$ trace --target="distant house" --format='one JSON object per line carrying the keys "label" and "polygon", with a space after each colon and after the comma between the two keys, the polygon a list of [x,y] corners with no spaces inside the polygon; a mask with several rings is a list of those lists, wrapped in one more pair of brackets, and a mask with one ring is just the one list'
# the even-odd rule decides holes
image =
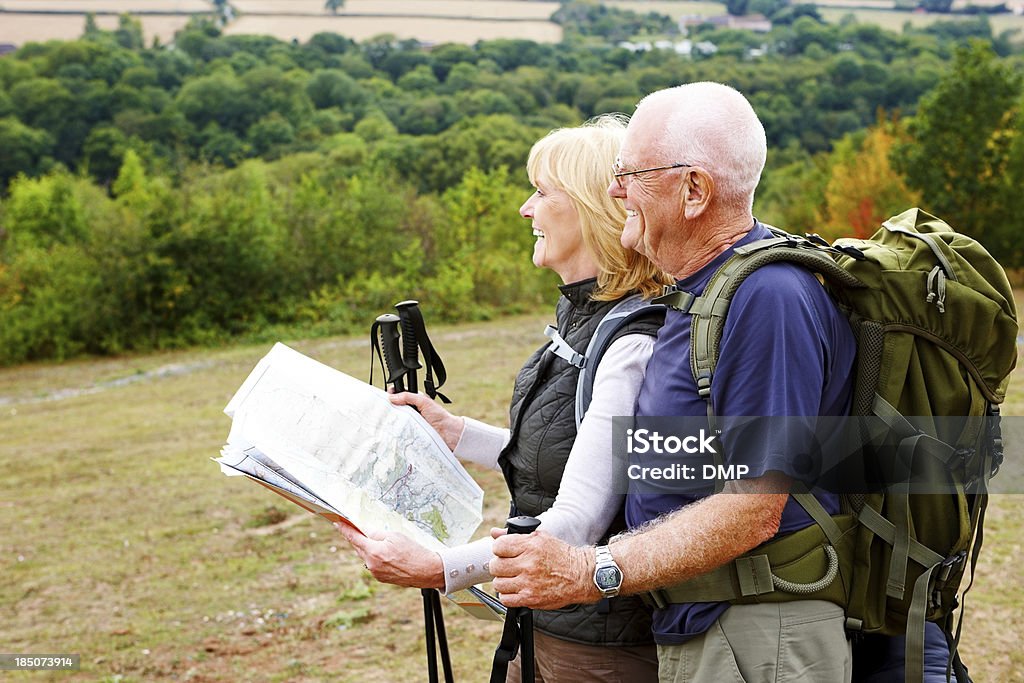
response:
{"label": "distant house", "polygon": [[17,50],[17,46],[7,43],[0,43],[0,57],[1,57],[14,52]]}
{"label": "distant house", "polygon": [[705,16],[693,15],[687,15],[680,17],[678,24],[680,32],[687,35],[689,27],[705,24],[711,24],[715,27],[755,31],[756,32],[769,32],[772,28],[772,22],[762,14],[751,14],[742,16],[724,15]]}
{"label": "distant house", "polygon": [[690,40],[686,39],[678,42],[666,41],[657,41],[653,44],[647,41],[635,43],[627,41],[618,42],[617,46],[634,52],[652,51],[652,49],[673,51],[682,56],[691,57],[695,55],[707,56],[715,53],[718,49],[716,45],[709,41],[702,41],[695,44]]}

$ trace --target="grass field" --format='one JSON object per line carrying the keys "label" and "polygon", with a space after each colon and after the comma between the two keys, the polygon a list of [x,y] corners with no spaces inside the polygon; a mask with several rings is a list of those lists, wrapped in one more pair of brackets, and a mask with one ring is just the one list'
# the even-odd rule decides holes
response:
{"label": "grass field", "polygon": [[[849,14],[853,14],[860,23],[875,24],[889,31],[901,32],[905,23],[909,22],[912,26],[923,27],[938,21],[946,21],[969,18],[962,15],[950,15],[919,13],[907,11],[894,11],[889,8],[896,6],[892,0],[821,0],[817,2],[819,14],[828,22],[836,23]],[[607,0],[606,4],[643,13],[654,11],[677,19],[683,16],[703,16],[724,15],[726,11],[724,3],[700,0]],[[1024,16],[1001,14],[990,17],[993,33],[997,35],[1006,30],[1021,29],[1022,33],[1017,35],[1013,40],[1024,41]],[[970,0],[971,4],[982,5],[991,4],[994,0]],[[957,0],[961,7],[969,0]],[[1008,5],[1019,0],[1012,0]]]}
{"label": "grass field", "polygon": [[725,3],[702,0],[685,0],[681,1],[655,0],[608,0],[603,4],[640,13],[654,12],[665,15],[677,20],[682,16],[713,16],[726,14]]}
{"label": "grass field", "polygon": [[[3,12],[0,16],[0,43],[8,43],[22,45],[28,42],[43,42],[49,40],[73,40],[81,37],[84,31],[85,19],[83,15],[13,14]],[[151,44],[154,37],[158,37],[163,45],[173,41],[174,34],[185,26],[190,19],[187,15],[140,16],[146,43]],[[101,15],[96,17],[96,22],[99,27],[106,30],[116,29],[118,25],[118,17],[113,15]]]}
{"label": "grass field", "polygon": [[335,32],[360,42],[384,33],[394,34],[399,39],[414,38],[423,42],[436,43],[452,42],[472,44],[480,40],[507,39],[523,39],[543,43],[559,42],[562,37],[561,27],[548,21],[513,21],[394,17],[390,18],[352,17],[330,17],[246,15],[229,24],[224,31],[226,35],[255,34],[267,34],[282,40],[297,40],[303,43],[319,32]]}
{"label": "grass field", "polygon": [[[8,673],[4,680],[47,681],[407,681],[425,679],[419,592],[375,584],[331,526],[248,482],[225,478],[208,458],[217,454],[230,424],[220,410],[270,344],[27,366],[0,370],[0,602],[0,647],[4,652],[81,654],[81,673]],[[1024,496],[993,495],[978,579],[969,595],[962,650],[978,681],[1023,681],[1024,548]],[[435,328],[432,335],[448,366],[454,411],[502,423],[513,378],[523,359],[538,345],[547,316],[526,316],[485,323]],[[481,622],[445,606],[457,680],[484,681],[500,625]],[[289,342],[296,348],[357,377],[368,376],[369,342],[361,337]],[[508,501],[498,474],[473,471],[488,493],[484,530],[503,519]],[[1024,393],[1018,380],[1010,407],[1018,415],[1024,407]]]}
{"label": "grass field", "polygon": [[205,0],[2,0],[0,7],[6,10],[35,11],[57,11],[81,13],[94,12],[116,13],[131,12],[162,12],[181,13],[210,12],[213,8],[212,2]]}
{"label": "grass field", "polygon": [[[920,28],[941,21],[965,20],[969,18],[963,15],[950,15],[919,13],[904,11],[890,11],[878,9],[847,9],[835,7],[821,7],[819,12],[826,21],[836,23],[846,15],[853,14],[860,23],[877,25],[884,29],[900,33],[908,21],[913,27]],[[1024,29],[1024,16],[1001,14],[990,17],[993,34],[998,35],[1005,30]],[[1014,39],[1019,41],[1024,38],[1019,33]]]}
{"label": "grass field", "polygon": [[[427,15],[469,17],[491,19],[521,19],[546,20],[560,7],[557,2],[510,0],[431,0],[427,2],[420,0],[347,0],[338,13],[354,15],[364,14],[387,15]],[[327,13],[322,0],[233,0],[232,4],[240,13],[321,14]]]}
{"label": "grass field", "polygon": [[[318,32],[333,31],[356,40],[363,40],[389,32],[401,39],[413,38],[430,43],[457,42],[472,44],[480,40],[505,39],[525,39],[548,43],[561,41],[562,29],[547,19],[558,7],[558,3],[514,0],[441,0],[434,2],[411,0],[349,0],[338,16],[329,15],[322,0],[236,0],[231,4],[242,14],[225,29],[226,34],[266,34],[284,40],[306,41]],[[183,13],[176,16],[140,16],[147,43],[157,37],[166,45],[189,20],[188,12],[209,12],[213,5],[203,0],[1,0],[0,10],[77,12],[77,14],[0,14],[0,43],[23,44],[30,41],[69,40],[82,36],[86,12],[160,11]],[[97,16],[97,24],[104,29],[117,28],[117,16],[108,14]]]}
{"label": "grass field", "polygon": [[[430,43],[457,42],[467,43],[500,38],[558,42],[563,37],[561,28],[547,20],[558,7],[556,2],[513,0],[349,0],[338,16],[330,16],[321,0],[236,0],[231,4],[242,13],[224,31],[229,34],[267,34],[283,40],[305,41],[318,32],[333,31],[360,41],[388,32],[402,39],[413,38]],[[2,0],[0,9],[27,11],[56,11],[81,13],[61,15],[3,13],[0,22],[0,43],[23,44],[30,41],[69,40],[81,36],[85,12],[140,11],[181,12],[180,16],[141,16],[147,43],[157,37],[166,45],[188,21],[188,13],[210,11],[213,5],[205,0]],[[907,22],[918,28],[951,16],[884,10],[893,4],[892,0],[821,0],[820,15],[834,23],[852,12],[861,23],[871,23],[899,33]],[[653,11],[673,17],[724,15],[724,4],[707,0],[607,0],[606,4],[643,13]],[[1004,15],[992,16],[993,31],[997,34],[1005,30],[1024,29],[1024,16]],[[101,15],[96,20],[102,28],[115,28],[118,20],[112,15]],[[996,0],[970,0],[978,5]],[[1024,30],[1013,39],[1024,40]]]}

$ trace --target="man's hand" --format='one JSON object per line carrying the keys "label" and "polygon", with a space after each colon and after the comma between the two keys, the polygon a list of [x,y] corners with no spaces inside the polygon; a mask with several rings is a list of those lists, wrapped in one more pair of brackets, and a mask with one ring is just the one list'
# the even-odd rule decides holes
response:
{"label": "man's hand", "polygon": [[426,549],[402,534],[395,532],[369,532],[365,535],[354,527],[344,523],[335,523],[336,527],[352,546],[374,578],[381,582],[410,587],[444,589],[445,585],[442,560],[436,552]]}
{"label": "man's hand", "polygon": [[462,417],[453,415],[443,407],[425,394],[416,394],[409,392],[402,392],[397,394],[389,393],[388,397],[393,405],[408,405],[414,407],[443,440],[450,450],[454,450],[460,439],[465,427],[465,422]]}
{"label": "man's hand", "polygon": [[555,609],[570,604],[597,602],[601,596],[592,580],[594,565],[594,551],[592,547],[578,548],[570,546],[543,531],[537,531],[527,535],[506,535],[504,529],[492,529],[494,557],[488,566],[494,577],[493,587],[500,595],[501,601],[508,607],[527,607],[539,609]]}

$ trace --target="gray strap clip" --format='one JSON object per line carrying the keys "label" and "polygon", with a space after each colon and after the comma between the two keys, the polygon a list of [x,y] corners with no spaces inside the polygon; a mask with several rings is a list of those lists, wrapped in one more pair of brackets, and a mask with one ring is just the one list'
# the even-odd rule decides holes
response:
{"label": "gray strap clip", "polygon": [[551,325],[547,325],[544,331],[545,335],[552,340],[549,349],[557,356],[564,359],[572,365],[581,369],[585,367],[587,358],[578,352],[569,345],[559,333],[557,328]]}

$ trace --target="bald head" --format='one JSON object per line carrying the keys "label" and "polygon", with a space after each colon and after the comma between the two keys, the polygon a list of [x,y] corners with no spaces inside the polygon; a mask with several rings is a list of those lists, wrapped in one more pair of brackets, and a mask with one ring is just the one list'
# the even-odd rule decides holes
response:
{"label": "bald head", "polygon": [[627,145],[632,141],[644,146],[648,156],[654,154],[665,163],[682,162],[705,168],[714,180],[719,201],[735,208],[751,211],[754,193],[766,160],[766,141],[764,128],[746,98],[728,85],[700,81],[655,92],[641,100],[630,122]]}

